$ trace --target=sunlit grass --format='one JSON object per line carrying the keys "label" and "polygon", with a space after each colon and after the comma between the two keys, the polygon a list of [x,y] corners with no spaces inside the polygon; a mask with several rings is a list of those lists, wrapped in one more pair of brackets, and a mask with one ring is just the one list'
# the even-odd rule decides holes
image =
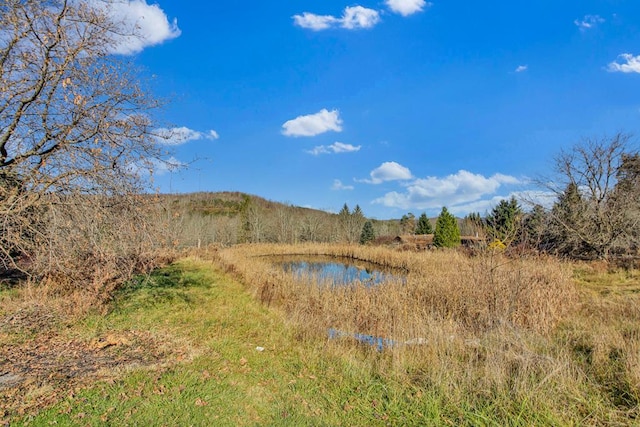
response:
{"label": "sunlit grass", "polygon": [[[613,294],[584,293],[571,279],[571,266],[550,259],[510,260],[499,258],[471,259],[454,252],[411,254],[373,248],[370,252],[351,247],[309,246],[248,246],[206,254],[209,261],[190,258],[129,284],[107,316],[90,316],[74,327],[88,336],[104,335],[108,331],[147,330],[167,345],[167,358],[157,365],[135,370],[116,379],[102,381],[35,416],[12,424],[57,425],[574,425],[633,424],[638,414],[640,319],[634,294],[626,303]],[[318,253],[350,256],[406,269],[410,279],[403,287],[355,288],[327,294],[306,285],[306,291],[282,276],[264,260],[253,256],[268,253]],[[393,337],[403,342],[418,337],[417,344],[396,346],[382,350],[347,339],[330,340],[326,326]],[[534,294],[508,292],[509,284],[533,286]],[[503,296],[524,298],[525,304],[500,305]],[[492,302],[498,309],[494,314],[472,307]],[[597,278],[580,276],[597,288]],[[498,294],[480,280],[491,280]],[[615,280],[605,280],[603,286],[615,286]],[[476,316],[478,326],[468,321]]]}

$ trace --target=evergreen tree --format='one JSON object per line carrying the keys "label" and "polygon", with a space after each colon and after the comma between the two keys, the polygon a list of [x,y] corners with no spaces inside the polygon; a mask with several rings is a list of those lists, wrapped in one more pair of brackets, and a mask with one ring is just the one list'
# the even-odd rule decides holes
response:
{"label": "evergreen tree", "polygon": [[448,211],[446,207],[443,207],[441,212],[437,220],[434,235],[434,246],[439,247],[455,247],[460,245],[460,232],[456,218],[450,213]]}
{"label": "evergreen tree", "polygon": [[370,242],[375,239],[375,234],[372,222],[367,220],[364,224],[360,237],[360,244],[366,244]]}
{"label": "evergreen tree", "polygon": [[342,208],[339,212],[338,214],[339,218],[348,218],[351,213],[347,204],[345,203]]}
{"label": "evergreen tree", "polygon": [[545,249],[545,233],[547,229],[548,217],[547,213],[541,205],[536,204],[530,212],[524,215],[522,225],[521,242],[531,248],[543,250]]}
{"label": "evergreen tree", "polygon": [[345,203],[340,211],[339,210],[338,217],[341,233],[338,239],[349,241],[349,234],[351,218],[351,213],[347,204]]}
{"label": "evergreen tree", "polygon": [[426,213],[422,213],[419,218],[418,221],[416,230],[416,234],[420,235],[433,234],[433,228],[430,221],[427,216]]}
{"label": "evergreen tree", "polygon": [[495,240],[499,240],[507,246],[518,239],[521,227],[523,212],[517,200],[513,197],[509,200],[501,200],[499,204],[494,207],[490,214],[486,217],[486,222],[489,235]]}
{"label": "evergreen tree", "polygon": [[355,218],[357,219],[364,218],[364,215],[359,205],[356,205],[351,215]]}
{"label": "evergreen tree", "polygon": [[584,199],[575,183],[569,183],[554,205],[551,210],[551,218],[546,238],[550,247],[563,254],[573,256],[578,256],[585,251],[584,243],[581,237],[581,232],[583,232],[585,225],[591,226],[584,218],[588,218],[588,204]]}
{"label": "evergreen tree", "polygon": [[356,205],[351,213],[347,204],[345,203],[343,207],[338,214],[340,225],[342,229],[342,239],[350,243],[354,243],[358,241],[358,237],[366,220],[366,219],[359,205]]}
{"label": "evergreen tree", "polygon": [[350,220],[349,241],[350,243],[358,241],[358,238],[366,221],[364,214],[359,205],[356,205],[351,215]]}

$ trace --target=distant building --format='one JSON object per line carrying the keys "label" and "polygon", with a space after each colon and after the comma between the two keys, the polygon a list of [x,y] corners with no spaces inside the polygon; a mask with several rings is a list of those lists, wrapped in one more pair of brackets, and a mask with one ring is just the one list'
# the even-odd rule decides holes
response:
{"label": "distant building", "polygon": [[423,250],[431,248],[433,246],[433,242],[434,234],[428,234],[426,235],[404,235],[396,236],[393,241],[395,245],[401,246],[408,245],[408,246],[415,245],[416,250]]}

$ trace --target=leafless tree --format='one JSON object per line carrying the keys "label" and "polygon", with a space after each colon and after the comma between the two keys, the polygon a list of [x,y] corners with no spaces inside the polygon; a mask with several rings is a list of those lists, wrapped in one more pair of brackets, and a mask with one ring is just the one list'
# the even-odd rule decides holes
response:
{"label": "leafless tree", "polygon": [[612,250],[624,250],[630,246],[632,237],[637,231],[639,223],[638,187],[633,180],[619,180],[624,170],[623,165],[630,165],[629,159],[637,158],[637,153],[631,152],[630,135],[619,133],[611,137],[585,139],[568,150],[564,150],[554,159],[557,175],[551,188],[559,197],[551,212],[549,236],[554,246],[562,252],[575,256],[585,257],[608,258]]}
{"label": "leafless tree", "polygon": [[[19,256],[40,256],[45,241],[51,251],[62,251],[111,233],[112,237],[125,229],[109,220],[101,222],[98,215],[110,212],[123,220],[126,216],[117,214],[128,211],[143,201],[136,196],[144,182],[142,170],[151,168],[162,154],[151,130],[155,127],[150,114],[159,105],[141,85],[138,71],[125,57],[112,54],[123,36],[136,37],[135,29],[123,27],[108,14],[109,1],[98,7],[93,3],[77,0],[0,0],[0,269],[17,268]],[[87,217],[81,206],[91,209],[91,215]],[[57,263],[52,259],[44,269],[51,268]],[[108,223],[112,226],[108,233],[103,229]],[[66,244],[54,248],[54,242]],[[71,232],[73,227],[83,231]]]}

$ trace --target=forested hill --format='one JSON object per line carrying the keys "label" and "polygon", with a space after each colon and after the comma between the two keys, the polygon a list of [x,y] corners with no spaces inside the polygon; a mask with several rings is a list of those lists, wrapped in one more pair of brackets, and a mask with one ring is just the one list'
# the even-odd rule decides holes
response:
{"label": "forested hill", "polygon": [[259,196],[238,192],[223,191],[219,192],[200,192],[176,194],[163,194],[159,196],[166,202],[170,203],[172,207],[177,208],[187,213],[216,216],[216,215],[233,216],[241,214],[251,207],[254,207],[266,211],[288,210],[292,213],[305,214],[311,213],[319,215],[325,215],[328,217],[335,215],[325,211],[303,207],[295,206],[290,204],[268,200]]}
{"label": "forested hill", "polygon": [[181,194],[165,194],[157,195],[162,211],[168,214],[175,234],[174,239],[182,245],[199,245],[211,243],[233,244],[247,242],[276,242],[280,243],[313,242],[358,241],[365,222],[371,221],[376,236],[394,236],[402,233],[401,220],[369,220],[359,206],[350,207],[345,204],[339,213],[335,213],[266,200],[261,197],[238,192],[200,192]]}

